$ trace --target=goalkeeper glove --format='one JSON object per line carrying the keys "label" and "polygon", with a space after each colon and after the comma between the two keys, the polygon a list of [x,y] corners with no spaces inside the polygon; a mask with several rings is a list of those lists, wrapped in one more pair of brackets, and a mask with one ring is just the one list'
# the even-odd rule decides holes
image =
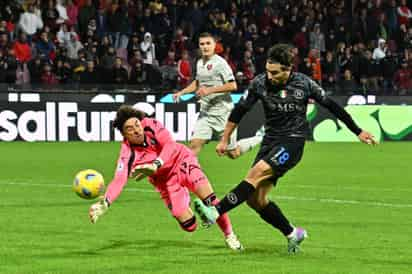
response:
{"label": "goalkeeper glove", "polygon": [[89,216],[90,220],[93,224],[96,223],[100,216],[104,215],[108,210],[110,205],[108,201],[104,198],[101,198],[100,200],[92,205],[89,210]]}
{"label": "goalkeeper glove", "polygon": [[163,163],[161,159],[157,159],[152,162],[153,163],[147,164],[143,164],[135,166],[131,173],[131,177],[138,181],[144,178],[144,177],[153,175],[157,170],[159,168],[163,165]]}

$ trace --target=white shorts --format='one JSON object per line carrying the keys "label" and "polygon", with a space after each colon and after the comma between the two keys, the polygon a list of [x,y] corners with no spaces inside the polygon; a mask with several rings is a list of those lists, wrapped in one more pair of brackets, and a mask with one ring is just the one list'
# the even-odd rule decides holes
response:
{"label": "white shorts", "polygon": [[[191,139],[201,139],[209,141],[212,140],[216,140],[220,141],[221,136],[222,137],[227,120],[227,116],[221,117],[223,116],[212,116],[204,115],[200,114],[194,126],[194,127]],[[227,150],[234,150],[237,146],[237,129],[231,134],[231,135]]]}

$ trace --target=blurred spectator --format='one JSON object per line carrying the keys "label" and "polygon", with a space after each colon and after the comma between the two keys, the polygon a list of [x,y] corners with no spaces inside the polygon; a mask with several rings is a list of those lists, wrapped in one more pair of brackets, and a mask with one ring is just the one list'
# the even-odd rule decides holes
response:
{"label": "blurred spectator", "polygon": [[397,91],[399,95],[406,95],[412,87],[412,83],[411,80],[412,75],[411,71],[408,67],[408,64],[406,60],[402,60],[401,65],[401,67],[395,72],[393,82],[395,90]]}
{"label": "blurred spectator", "polygon": [[183,51],[182,54],[181,58],[178,62],[177,64],[178,80],[178,88],[183,88],[187,86],[190,82],[192,77],[192,73],[191,64],[190,64],[188,51]]}
{"label": "blurred spectator", "polygon": [[26,63],[30,61],[31,57],[31,48],[28,42],[27,41],[27,37],[25,33],[23,32],[19,34],[19,39],[14,42],[13,48],[17,60],[22,63]]}
{"label": "blurred spectator", "polygon": [[55,5],[54,0],[47,0],[47,2],[46,6],[42,8],[42,19],[45,25],[49,26],[53,31],[57,30],[58,28],[57,19],[58,21],[59,15]]}
{"label": "blurred spectator", "polygon": [[80,77],[80,84],[87,84],[85,85],[95,84],[101,82],[101,78],[100,78],[95,66],[95,64],[93,60],[87,60],[87,67],[85,71],[81,72]]}
{"label": "blurred spectator", "polygon": [[28,10],[21,15],[20,18],[18,25],[21,31],[23,31],[27,36],[29,42],[31,42],[32,38],[33,35],[39,30],[43,28],[43,22],[40,16],[39,16],[34,12],[35,10],[34,5],[30,4],[28,6]]}
{"label": "blurred spectator", "polygon": [[412,17],[412,13],[410,9],[407,5],[406,0],[400,0],[400,4],[397,9],[398,15],[398,20],[400,25],[404,25],[408,26],[409,24],[409,22]]}
{"label": "blurred spectator", "polygon": [[255,75],[256,70],[252,59],[252,52],[248,50],[247,49],[244,53],[243,62],[241,63],[241,67],[240,69],[243,75],[243,80],[245,84],[249,84],[253,79]]}
{"label": "blurred spectator", "polygon": [[115,84],[126,84],[128,81],[128,72],[122,65],[122,59],[119,57],[117,57],[116,56],[114,65],[112,69],[112,83]]}
{"label": "blurred spectator", "polygon": [[66,5],[66,0],[57,0],[56,2],[56,6],[55,6],[58,13],[58,18],[56,21],[57,24],[59,25],[67,22],[69,19],[67,12]]}
{"label": "blurred spectator", "polygon": [[[350,1],[337,0],[293,1],[215,1],[203,0],[199,1],[155,0],[148,1],[134,0],[17,0],[0,4],[0,49],[3,53],[3,65],[9,48],[13,48],[18,62],[29,62],[31,69],[37,61],[30,61],[30,55],[25,56],[32,41],[31,55],[41,57],[42,61],[56,64],[50,67],[60,82],[77,81],[86,69],[88,59],[93,60],[94,66],[100,70],[102,82],[110,82],[116,55],[123,57],[123,64],[130,64],[132,70],[138,67],[139,82],[152,87],[162,85],[158,64],[175,64],[176,76],[166,76],[162,67],[164,79],[172,83],[185,80],[178,72],[190,67],[189,61],[180,56],[187,50],[189,55],[196,56],[197,35],[202,31],[213,32],[220,40],[216,52],[231,60],[235,71],[239,69],[241,73],[237,73],[237,78],[245,84],[252,76],[264,71],[266,52],[272,44],[282,42],[293,43],[297,48],[294,63],[294,69],[308,74],[330,90],[336,85],[345,84],[347,88],[337,90],[343,92],[348,88],[345,78],[346,70],[350,71],[352,80],[361,85],[365,92],[380,91],[389,95],[399,59],[412,60],[412,29],[410,25],[412,1],[399,0],[375,1],[366,0]],[[66,80],[64,65],[70,56],[73,69],[71,79]],[[37,71],[42,75],[43,69],[30,71],[32,82],[40,81]],[[20,31],[27,35],[28,45],[15,37]],[[388,42],[382,48],[381,43],[374,50],[373,46],[378,38]],[[319,57],[314,58],[310,49],[320,51]],[[170,63],[169,50],[175,52],[174,60]],[[77,34],[77,41],[72,40],[72,33]],[[333,64],[339,64],[339,71],[332,71],[337,68]],[[18,64],[17,76],[22,70]],[[43,41],[44,32],[48,42]],[[81,57],[75,56],[79,50]],[[3,73],[0,80],[6,78]],[[17,82],[22,83],[18,77]]]}
{"label": "blurred spectator", "polygon": [[338,87],[338,93],[341,95],[351,94],[357,92],[359,88],[358,84],[356,82],[352,77],[351,71],[348,69],[347,68],[344,72],[344,76],[342,80],[340,80]]}
{"label": "blurred spectator", "polygon": [[397,57],[392,55],[393,54],[389,51],[388,50],[386,57],[380,61],[380,67],[383,83],[382,82],[382,87],[383,95],[389,95],[391,94],[393,89],[394,89],[393,84],[393,79],[399,65],[398,62]]}
{"label": "blurred spectator", "polygon": [[108,35],[104,35],[101,39],[101,41],[98,45],[97,51],[97,55],[98,55],[100,59],[105,55],[106,55],[110,47],[112,47],[112,44]]}
{"label": "blurred spectator", "polygon": [[172,43],[172,48],[175,52],[176,54],[176,58],[181,58],[183,50],[184,51],[189,49],[187,48],[189,48],[187,44],[188,42],[188,37],[184,35],[183,31],[181,28],[177,28],[176,31],[174,39]]}
{"label": "blurred spectator", "polygon": [[11,84],[15,84],[16,82],[16,71],[18,66],[18,62],[16,59],[14,51],[12,48],[11,48],[6,51],[5,57],[3,59],[3,65],[5,77],[5,83]]}
{"label": "blurred spectator", "polygon": [[40,36],[40,40],[36,43],[36,50],[38,55],[43,56],[43,58],[47,60],[47,59],[51,58],[55,48],[54,44],[50,41],[46,32],[42,32]]}
{"label": "blurred spectator", "polygon": [[9,39],[7,33],[0,33],[0,51],[6,52],[10,46]]}
{"label": "blurred spectator", "polygon": [[315,24],[315,25],[312,32],[311,32],[309,36],[310,46],[309,46],[312,51],[314,49],[320,51],[320,53],[324,53],[326,49],[325,44],[325,39],[324,35],[321,31],[320,26],[320,24]]}
{"label": "blurred spectator", "polygon": [[132,67],[134,67],[135,64],[139,62],[142,62],[142,56],[140,50],[139,51],[138,49],[134,51],[133,56],[128,59],[129,61],[129,65]]}
{"label": "blurred spectator", "polygon": [[144,69],[143,64],[140,62],[136,62],[134,66],[132,67],[130,76],[129,83],[135,85],[146,85],[147,83],[147,73]]}
{"label": "blurred spectator", "polygon": [[70,41],[71,37],[71,33],[69,30],[68,26],[65,24],[61,24],[60,27],[59,31],[58,31],[56,36],[58,43],[62,44],[60,45],[64,45],[66,44]]}
{"label": "blurred spectator", "polygon": [[378,81],[379,73],[379,65],[375,62],[377,61],[373,60],[371,51],[367,50],[364,55],[361,59],[360,66],[360,79],[362,87],[362,89],[366,92],[374,92],[376,93],[379,89]]}
{"label": "blurred spectator", "polygon": [[46,63],[43,68],[43,72],[41,78],[41,82],[42,84],[51,85],[57,84],[59,83],[57,77],[56,79],[56,75],[52,72],[52,68],[50,64]]}
{"label": "blurred spectator", "polygon": [[86,0],[85,4],[79,9],[78,18],[78,22],[77,20],[78,28],[81,36],[87,32],[87,27],[91,19],[95,17],[96,11],[93,5],[92,4],[92,0]]}
{"label": "blurred spectator", "polygon": [[101,38],[107,34],[108,30],[107,23],[108,25],[107,16],[105,10],[101,5],[100,8],[99,8],[95,19],[96,25],[96,32],[99,38]]}
{"label": "blurred spectator", "polygon": [[155,49],[155,45],[152,40],[152,35],[148,32],[146,32],[144,36],[144,40],[142,41],[140,45],[143,57],[143,63],[145,64],[154,65],[157,63]]}
{"label": "blurred spectator", "polygon": [[83,50],[83,46],[79,40],[77,35],[74,33],[70,33],[70,38],[64,45],[67,50],[67,57],[70,59],[78,59],[78,53],[82,48]]}
{"label": "blurred spectator", "polygon": [[162,75],[163,82],[167,88],[176,88],[178,72],[177,69],[177,65],[175,53],[173,50],[169,50],[167,58],[164,60],[162,65],[159,69]]}
{"label": "blurred spectator", "polygon": [[312,70],[311,76],[313,79],[314,80],[320,84],[321,84],[322,80],[322,72],[320,55],[320,51],[317,49],[313,49],[309,51],[308,62],[309,62]]}
{"label": "blurred spectator", "polygon": [[293,39],[293,41],[294,45],[298,48],[300,56],[307,56],[307,55],[309,51],[309,45],[308,40],[307,29],[305,25],[301,27],[300,32],[296,33]]}
{"label": "blurred spectator", "polygon": [[2,83],[6,82],[6,73],[5,58],[2,50],[0,50],[0,83]]}
{"label": "blurred spectator", "polygon": [[128,55],[127,55],[129,60],[131,58],[134,56],[134,52],[136,51],[140,51],[140,45],[139,38],[137,34],[138,33],[133,33],[130,40],[128,42],[127,49]]}
{"label": "blurred spectator", "polygon": [[330,88],[335,86],[336,80],[337,65],[332,52],[328,51],[326,54],[326,58],[325,59],[321,61],[322,77],[322,84],[326,87]]}
{"label": "blurred spectator", "polygon": [[59,83],[66,84],[70,82],[71,80],[72,74],[72,70],[69,62],[62,59],[58,59],[56,63],[56,70],[55,68],[56,74],[56,79],[57,79]]}
{"label": "blurred spectator", "polygon": [[68,19],[66,23],[70,26],[72,26],[77,25],[78,15],[79,12],[78,7],[77,5],[73,3],[73,0],[67,0],[66,12],[67,12]]}
{"label": "blurred spectator", "polygon": [[378,46],[374,49],[372,58],[378,61],[384,58],[385,58],[387,49],[386,42],[384,39],[380,38],[379,40],[378,38]]}
{"label": "blurred spectator", "polygon": [[41,82],[41,78],[43,71],[43,67],[42,62],[40,56],[36,56],[35,59],[31,60],[28,65],[28,67],[30,75],[30,80],[31,84],[40,84]]}

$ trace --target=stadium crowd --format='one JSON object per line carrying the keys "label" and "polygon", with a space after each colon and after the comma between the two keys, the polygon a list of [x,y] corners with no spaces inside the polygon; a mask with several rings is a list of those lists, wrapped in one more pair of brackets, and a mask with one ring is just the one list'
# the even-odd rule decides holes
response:
{"label": "stadium crowd", "polygon": [[295,64],[294,69],[309,75],[329,91],[342,95],[358,93],[366,94],[405,95],[411,94],[412,58],[411,0],[321,0],[201,0],[195,1],[175,0],[12,0],[0,2],[0,83],[17,84],[47,85],[80,83],[85,85],[110,84],[170,89],[180,88],[191,82],[193,75],[194,62],[199,55],[197,48],[197,39],[199,34],[206,31],[215,34],[217,41],[216,52],[225,58],[233,69],[240,87],[244,87],[258,74],[264,71],[266,52],[271,45],[278,42],[288,42],[295,46]]}

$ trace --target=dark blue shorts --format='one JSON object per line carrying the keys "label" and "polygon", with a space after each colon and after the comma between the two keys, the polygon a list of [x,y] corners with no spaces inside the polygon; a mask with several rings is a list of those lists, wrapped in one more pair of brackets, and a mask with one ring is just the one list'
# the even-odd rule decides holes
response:
{"label": "dark blue shorts", "polygon": [[261,160],[262,160],[269,164],[272,168],[274,175],[274,181],[278,178],[283,176],[286,172],[298,164],[301,159],[304,150],[305,138],[280,137],[282,138],[267,139],[265,138],[262,143],[259,151],[254,161],[253,166]]}

